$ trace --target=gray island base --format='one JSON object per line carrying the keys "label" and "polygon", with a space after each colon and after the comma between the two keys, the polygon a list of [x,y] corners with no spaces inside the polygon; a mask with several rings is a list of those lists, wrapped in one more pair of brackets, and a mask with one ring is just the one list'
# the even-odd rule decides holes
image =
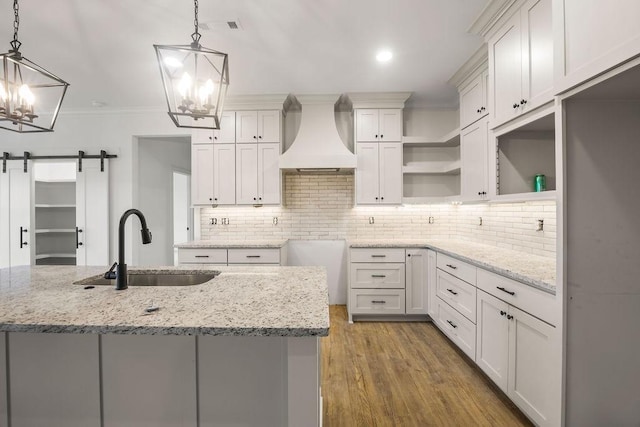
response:
{"label": "gray island base", "polygon": [[[116,291],[106,285],[84,290],[84,285],[72,283],[105,271],[104,267],[24,267],[0,270],[0,427],[46,426],[119,426],[321,426],[319,337],[328,335],[329,324],[326,273],[322,267],[219,267],[220,276],[201,285],[177,287],[132,287],[125,291]],[[161,308],[157,312],[145,313],[150,304]],[[191,265],[187,270],[202,269]]]}

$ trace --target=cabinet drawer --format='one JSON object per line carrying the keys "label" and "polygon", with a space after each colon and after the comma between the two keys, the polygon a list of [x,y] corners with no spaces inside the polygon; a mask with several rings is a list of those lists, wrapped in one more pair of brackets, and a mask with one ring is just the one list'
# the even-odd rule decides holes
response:
{"label": "cabinet drawer", "polygon": [[178,260],[179,264],[191,264],[195,263],[210,264],[227,264],[227,250],[225,249],[187,248],[189,249],[178,248]]}
{"label": "cabinet drawer", "polygon": [[351,288],[366,288],[387,289],[392,288],[405,289],[405,263],[352,263],[350,267],[350,272],[351,276],[350,283]]}
{"label": "cabinet drawer", "polygon": [[280,264],[280,249],[273,248],[269,249],[228,249],[228,264]]}
{"label": "cabinet drawer", "polygon": [[560,310],[557,308],[559,303],[555,295],[550,294],[525,284],[482,269],[478,269],[478,287],[488,293],[516,307],[537,317],[554,326],[558,324],[557,314]]}
{"label": "cabinet drawer", "polygon": [[351,314],[405,314],[405,291],[402,289],[353,289],[350,292],[350,301],[349,309]]}
{"label": "cabinet drawer", "polygon": [[475,287],[441,270],[437,270],[436,293],[440,298],[448,303],[452,307],[474,323],[476,323],[476,297],[477,291]]}
{"label": "cabinet drawer", "polygon": [[405,249],[389,248],[353,248],[350,252],[350,261],[358,263],[365,262],[369,263],[374,262],[384,263],[399,262],[405,263]]}
{"label": "cabinet drawer", "polygon": [[473,285],[476,285],[476,267],[452,257],[439,253],[437,255],[437,267]]}
{"label": "cabinet drawer", "polygon": [[463,316],[438,297],[436,297],[436,316],[435,321],[437,326],[468,356],[475,361],[476,343],[476,325]]}

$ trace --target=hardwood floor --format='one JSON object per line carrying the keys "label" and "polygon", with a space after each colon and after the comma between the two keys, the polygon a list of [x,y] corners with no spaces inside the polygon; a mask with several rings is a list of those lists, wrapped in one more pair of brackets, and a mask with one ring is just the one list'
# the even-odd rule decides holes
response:
{"label": "hardwood floor", "polygon": [[322,366],[323,424],[328,427],[421,426],[529,426],[533,424],[467,359],[429,322],[357,322],[348,325],[346,306],[330,306],[330,335],[322,340]]}

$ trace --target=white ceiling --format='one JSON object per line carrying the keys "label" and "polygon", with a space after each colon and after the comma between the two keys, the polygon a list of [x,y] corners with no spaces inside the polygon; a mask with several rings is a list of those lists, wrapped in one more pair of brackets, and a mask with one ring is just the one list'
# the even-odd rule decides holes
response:
{"label": "white ceiling", "polygon": [[[202,46],[228,53],[230,64],[230,95],[289,93],[302,94],[386,91],[414,91],[409,104],[418,107],[454,107],[457,103],[457,91],[445,83],[481,44],[480,37],[467,34],[466,30],[489,0],[482,0],[199,0],[199,22],[238,20],[243,28],[235,31],[229,30],[202,31]],[[57,0],[53,1],[21,1],[20,6],[20,39],[24,56],[42,66],[71,84],[62,110],[88,110],[93,100],[105,102],[109,109],[134,108],[164,108],[165,104],[153,44],[188,44],[193,30],[193,2],[189,0]],[[12,0],[0,0],[0,50],[7,51],[12,37]],[[390,63],[380,64],[375,61],[376,50],[383,47],[393,50],[394,57]]]}

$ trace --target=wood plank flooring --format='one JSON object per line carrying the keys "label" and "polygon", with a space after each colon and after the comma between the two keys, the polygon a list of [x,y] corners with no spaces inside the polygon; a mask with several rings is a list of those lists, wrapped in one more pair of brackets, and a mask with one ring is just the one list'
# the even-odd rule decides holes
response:
{"label": "wood plank flooring", "polygon": [[529,421],[479,369],[450,343],[447,338],[430,323],[420,322],[357,322],[348,325],[346,306],[330,306],[330,335],[322,339],[322,369],[323,423],[325,427],[428,426],[532,426]]}

